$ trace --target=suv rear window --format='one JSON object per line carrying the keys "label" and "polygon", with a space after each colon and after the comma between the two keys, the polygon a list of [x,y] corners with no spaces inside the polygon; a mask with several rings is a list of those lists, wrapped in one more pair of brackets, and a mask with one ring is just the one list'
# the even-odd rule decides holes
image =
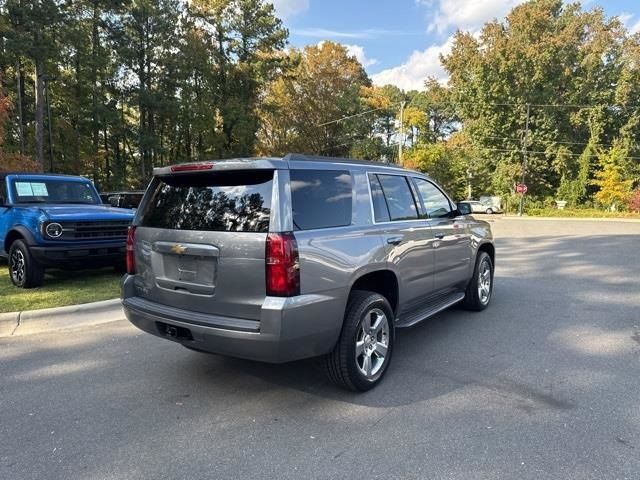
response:
{"label": "suv rear window", "polygon": [[291,170],[290,173],[294,229],[299,230],[304,230],[345,226],[350,225],[352,217],[352,179],[349,171],[335,170]]}
{"label": "suv rear window", "polygon": [[157,177],[149,200],[144,207],[140,225],[146,227],[181,230],[255,232],[267,232],[269,228],[269,221],[271,205],[273,170],[243,172],[227,172],[200,174],[189,174]]}

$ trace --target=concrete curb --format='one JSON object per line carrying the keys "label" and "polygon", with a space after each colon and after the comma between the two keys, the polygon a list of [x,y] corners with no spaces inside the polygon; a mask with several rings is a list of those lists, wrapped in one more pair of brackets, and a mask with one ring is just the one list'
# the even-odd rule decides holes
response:
{"label": "concrete curb", "polygon": [[17,336],[48,332],[71,328],[95,325],[125,319],[120,299],[109,300],[77,305],[20,312],[0,313],[0,337]]}
{"label": "concrete curb", "polygon": [[506,220],[529,221],[567,221],[612,222],[640,223],[640,219],[622,217],[618,218],[611,217],[607,218],[603,217],[534,217],[524,216],[520,217],[516,216],[503,216],[499,217],[496,217],[496,220]]}

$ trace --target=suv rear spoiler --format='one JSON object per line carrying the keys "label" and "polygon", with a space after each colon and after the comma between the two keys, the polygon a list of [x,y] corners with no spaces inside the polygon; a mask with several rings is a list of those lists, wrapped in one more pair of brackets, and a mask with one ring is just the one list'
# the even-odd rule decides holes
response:
{"label": "suv rear spoiler", "polygon": [[281,158],[265,157],[257,158],[232,159],[207,161],[188,163],[184,163],[170,166],[153,168],[153,176],[163,176],[179,174],[185,174],[224,171],[243,170],[270,169],[288,169],[288,162]]}

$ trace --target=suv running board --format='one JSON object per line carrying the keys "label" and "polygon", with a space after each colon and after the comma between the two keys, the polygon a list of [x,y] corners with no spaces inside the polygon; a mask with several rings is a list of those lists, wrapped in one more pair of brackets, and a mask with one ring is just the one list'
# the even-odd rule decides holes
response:
{"label": "suv running board", "polygon": [[463,292],[455,292],[440,298],[423,309],[416,310],[400,317],[397,321],[395,327],[402,328],[410,327],[442,311],[464,299],[465,295]]}

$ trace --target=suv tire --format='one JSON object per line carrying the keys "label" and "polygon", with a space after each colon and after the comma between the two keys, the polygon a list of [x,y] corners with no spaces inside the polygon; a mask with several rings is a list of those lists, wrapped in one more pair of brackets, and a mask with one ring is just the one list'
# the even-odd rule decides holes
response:
{"label": "suv tire", "polygon": [[494,213],[492,209],[490,208],[489,207],[486,211],[486,214],[492,214]]}
{"label": "suv tire", "polygon": [[494,267],[490,256],[485,251],[480,251],[477,255],[473,275],[466,289],[465,297],[462,303],[463,308],[474,311],[480,311],[485,309],[488,305],[491,299],[493,288]]}
{"label": "suv tire", "polygon": [[351,293],[347,306],[342,331],[334,350],[326,356],[325,363],[327,373],[330,380],[340,386],[355,391],[366,391],[374,387],[380,382],[388,368],[392,356],[395,336],[394,331],[394,318],[393,311],[387,299],[378,293],[367,291],[356,290]]}
{"label": "suv tire", "polygon": [[15,240],[11,245],[9,252],[9,257],[8,262],[10,279],[15,286],[22,288],[31,288],[41,286],[44,280],[44,269],[33,257],[23,240]]}

